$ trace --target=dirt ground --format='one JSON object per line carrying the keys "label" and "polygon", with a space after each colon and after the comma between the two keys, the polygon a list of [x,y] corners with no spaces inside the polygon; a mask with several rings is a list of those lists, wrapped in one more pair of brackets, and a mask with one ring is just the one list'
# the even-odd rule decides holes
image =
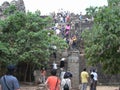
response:
{"label": "dirt ground", "polygon": [[[118,88],[120,87],[114,86],[97,86],[97,90],[120,90]],[[36,89],[39,87],[37,86],[23,86],[25,85],[21,86],[21,90],[44,90],[46,89]],[[90,90],[88,86],[87,89],[88,90]]]}
{"label": "dirt ground", "polygon": [[[118,90],[119,87],[111,86],[97,86],[97,90]],[[87,90],[90,90],[88,86]]]}

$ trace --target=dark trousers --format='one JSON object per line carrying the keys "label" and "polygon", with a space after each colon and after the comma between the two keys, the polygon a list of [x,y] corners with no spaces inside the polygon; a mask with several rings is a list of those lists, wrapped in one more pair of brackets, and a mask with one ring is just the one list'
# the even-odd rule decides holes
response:
{"label": "dark trousers", "polygon": [[94,81],[94,90],[96,90],[97,82],[98,81]]}
{"label": "dark trousers", "polygon": [[93,81],[90,85],[90,90],[96,90],[97,82],[98,81]]}

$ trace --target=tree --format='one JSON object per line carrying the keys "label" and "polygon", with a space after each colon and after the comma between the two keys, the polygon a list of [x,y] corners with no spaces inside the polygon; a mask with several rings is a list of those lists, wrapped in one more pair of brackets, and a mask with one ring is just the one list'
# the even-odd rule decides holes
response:
{"label": "tree", "polygon": [[[45,18],[41,18],[40,16],[40,12],[36,11],[34,14],[30,12],[25,13],[23,12],[18,11],[14,11],[14,13],[9,14],[9,16],[4,20],[0,20],[0,27],[1,31],[0,40],[1,41],[0,46],[0,53],[1,53],[0,58],[2,63],[8,64],[13,63],[17,65],[18,63],[22,62],[26,63],[26,68],[24,81],[25,80],[26,80],[28,69],[29,66],[31,69],[30,74],[30,76],[34,69],[34,68],[39,66],[40,67],[42,63],[40,62],[48,62],[49,60],[50,54],[53,52],[49,50],[50,46],[48,46],[53,44],[53,43],[59,47],[59,49],[63,49],[67,47],[67,45],[63,39],[56,36],[55,36],[53,31],[48,30],[44,29],[51,24],[51,20],[52,20],[49,16]],[[8,15],[10,9],[8,8],[7,12],[5,13]],[[48,33],[51,33],[51,36],[48,35]],[[7,51],[2,51],[4,50],[2,49],[6,50]],[[1,55],[5,54],[2,57]],[[1,47],[5,47],[3,49]],[[56,44],[59,43],[61,44]]]}
{"label": "tree", "polygon": [[98,10],[98,7],[94,7],[90,6],[89,8],[86,8],[86,15],[91,16],[93,18],[94,18]]}
{"label": "tree", "polygon": [[[105,7],[107,6],[102,7],[101,6],[96,14],[94,24],[92,29],[90,30],[85,30],[83,34],[82,35],[83,38],[85,43],[85,55],[88,60],[88,63],[92,65],[97,65],[95,64],[99,63],[103,66],[103,70],[108,73],[114,74],[116,73],[120,73],[120,55],[120,21],[119,23],[120,19],[120,9],[118,5],[113,5],[115,6],[111,6]],[[115,3],[118,1],[119,4],[119,0],[117,0],[115,0]],[[114,0],[112,0],[113,3],[114,1]]]}

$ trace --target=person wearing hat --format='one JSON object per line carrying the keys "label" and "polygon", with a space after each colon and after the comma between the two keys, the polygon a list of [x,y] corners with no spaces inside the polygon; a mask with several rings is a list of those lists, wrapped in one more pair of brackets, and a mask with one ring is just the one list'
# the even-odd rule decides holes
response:
{"label": "person wearing hat", "polygon": [[1,77],[0,82],[1,85],[0,90],[20,90],[20,86],[18,81],[16,77],[14,76],[13,75],[15,70],[15,66],[13,65],[8,65],[7,68],[7,73]]}

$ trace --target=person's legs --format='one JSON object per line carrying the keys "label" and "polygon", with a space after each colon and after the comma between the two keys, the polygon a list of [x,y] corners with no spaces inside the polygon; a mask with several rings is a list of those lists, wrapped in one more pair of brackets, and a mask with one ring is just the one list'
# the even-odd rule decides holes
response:
{"label": "person's legs", "polygon": [[84,86],[84,90],[87,90],[87,83],[85,83]]}
{"label": "person's legs", "polygon": [[81,90],[87,90],[87,83],[82,83],[82,85]]}
{"label": "person's legs", "polygon": [[43,74],[41,77],[41,82],[44,83],[43,78]]}
{"label": "person's legs", "polygon": [[81,88],[81,90],[84,90],[84,83],[82,83]]}
{"label": "person's legs", "polygon": [[98,81],[93,81],[95,82],[94,85],[94,90],[96,90],[97,82]]}
{"label": "person's legs", "polygon": [[45,83],[45,76],[42,75],[41,78],[41,82],[44,83]]}
{"label": "person's legs", "polygon": [[94,90],[93,83],[91,83],[90,88],[90,90]]}

